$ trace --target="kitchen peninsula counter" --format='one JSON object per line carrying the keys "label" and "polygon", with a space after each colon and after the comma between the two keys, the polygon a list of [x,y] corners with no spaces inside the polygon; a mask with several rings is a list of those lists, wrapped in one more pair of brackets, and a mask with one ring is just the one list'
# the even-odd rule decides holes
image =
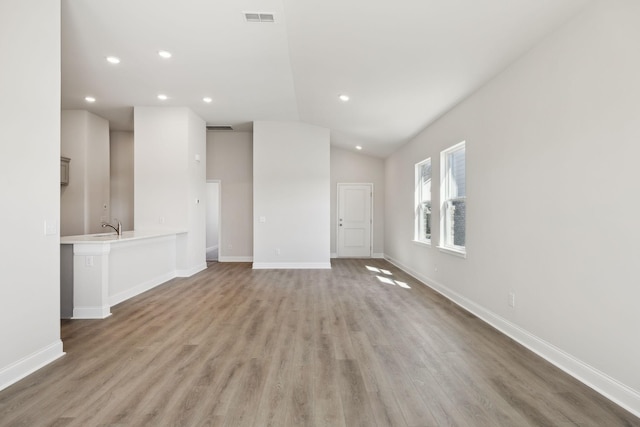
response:
{"label": "kitchen peninsula counter", "polygon": [[65,236],[60,238],[60,244],[104,243],[115,243],[166,236],[171,236],[187,232],[185,231],[169,231],[164,230],[160,231],[123,231],[119,237],[116,232],[70,236]]}
{"label": "kitchen peninsula counter", "polygon": [[115,232],[61,237],[61,317],[79,319],[102,319],[111,315],[111,307],[163,283],[177,276],[176,264],[177,248],[181,237],[186,238],[186,231],[125,231],[119,237]]}

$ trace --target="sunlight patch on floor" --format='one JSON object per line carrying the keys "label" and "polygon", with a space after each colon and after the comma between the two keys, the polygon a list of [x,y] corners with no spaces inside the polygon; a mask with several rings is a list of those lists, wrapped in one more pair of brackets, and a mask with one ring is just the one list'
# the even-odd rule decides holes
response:
{"label": "sunlight patch on floor", "polygon": [[381,273],[390,276],[394,274],[388,270],[376,268],[376,267],[369,266],[367,265],[366,267],[369,271],[377,273]]}
{"label": "sunlight patch on floor", "polygon": [[[394,280],[390,278],[379,275],[376,276],[380,282],[394,286],[399,286],[406,289],[411,289],[411,287],[405,282]],[[391,271],[370,266],[366,265],[365,268],[371,272],[380,273],[388,276],[392,276],[393,274]]]}
{"label": "sunlight patch on floor", "polygon": [[386,277],[380,276],[378,274],[377,278],[380,282],[394,286],[399,286],[406,289],[412,289],[408,285],[407,283],[399,281],[394,280]]}

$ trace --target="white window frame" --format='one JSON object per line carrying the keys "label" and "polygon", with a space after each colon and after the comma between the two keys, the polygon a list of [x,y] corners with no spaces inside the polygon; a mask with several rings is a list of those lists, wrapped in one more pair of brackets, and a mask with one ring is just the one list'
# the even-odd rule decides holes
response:
{"label": "white window frame", "polygon": [[[463,141],[441,152],[440,162],[441,168],[440,195],[441,193],[440,220],[440,245],[437,247],[444,252],[450,253],[459,256],[466,257],[466,241],[464,246],[453,244],[453,236],[451,221],[453,203],[457,201],[465,201],[465,209],[466,207],[466,196],[458,197],[452,197],[451,193],[453,179],[450,161],[454,153],[465,149],[465,181],[466,179],[466,142]],[[465,218],[465,235],[466,233],[466,216]]]}
{"label": "white window frame", "polygon": [[[433,218],[432,214],[433,210],[432,191],[429,191],[428,195],[423,194],[421,170],[423,166],[427,164],[431,166],[431,173],[430,180],[433,184],[433,165],[430,157],[420,162],[415,164],[414,211],[414,242],[430,245],[431,243],[431,237],[433,230],[432,226]],[[422,221],[425,216],[425,209],[429,209],[429,213],[428,224]],[[428,238],[424,237],[424,229],[428,226],[431,231]],[[428,201],[428,207],[426,204]]]}

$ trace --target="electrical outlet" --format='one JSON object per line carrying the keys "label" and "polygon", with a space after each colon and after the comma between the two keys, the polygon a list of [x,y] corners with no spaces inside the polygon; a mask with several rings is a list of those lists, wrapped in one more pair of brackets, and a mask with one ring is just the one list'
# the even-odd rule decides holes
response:
{"label": "electrical outlet", "polygon": [[85,259],[85,266],[89,267],[93,267],[94,265],[94,257],[92,256],[86,256]]}
{"label": "electrical outlet", "polygon": [[508,301],[509,307],[514,308],[515,308],[516,301],[515,300],[515,293],[513,292],[509,292],[508,297]]}
{"label": "electrical outlet", "polygon": [[280,254],[281,256],[281,253],[280,248],[275,248],[275,254],[279,256]]}

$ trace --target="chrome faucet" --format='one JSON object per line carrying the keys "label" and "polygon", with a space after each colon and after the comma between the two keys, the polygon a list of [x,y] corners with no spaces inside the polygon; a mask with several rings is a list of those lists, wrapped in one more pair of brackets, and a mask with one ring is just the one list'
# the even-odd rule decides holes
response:
{"label": "chrome faucet", "polygon": [[114,226],[108,223],[102,223],[102,228],[110,227],[111,228],[115,230],[118,236],[121,236],[122,232],[122,226],[120,221],[118,221],[117,228]]}

